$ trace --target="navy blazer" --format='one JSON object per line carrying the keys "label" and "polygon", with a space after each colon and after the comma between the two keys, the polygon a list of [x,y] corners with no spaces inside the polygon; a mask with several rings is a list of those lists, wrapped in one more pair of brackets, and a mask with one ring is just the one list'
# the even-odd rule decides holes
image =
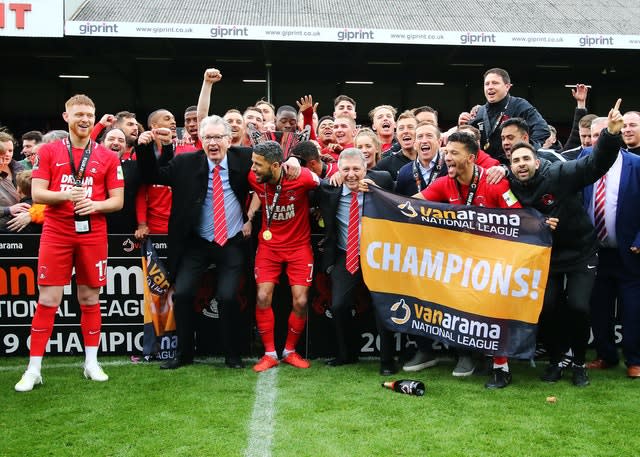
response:
{"label": "navy blazer", "polygon": [[[321,271],[328,273],[335,264],[337,257],[337,239],[338,235],[337,220],[337,210],[342,192],[343,186],[336,187],[329,184],[327,180],[322,180],[320,185],[316,191],[316,195],[324,222],[325,226],[325,236],[323,246],[323,252],[320,264]],[[382,188],[388,191],[392,191],[394,183],[389,172],[380,170],[367,170],[366,177],[371,179]]]}
{"label": "navy blazer", "polygon": [[[197,236],[201,215],[201,208],[207,192],[209,171],[207,157],[203,150],[186,153],[176,156],[165,166],[161,166],[156,159],[152,145],[137,145],[136,150],[139,171],[143,182],[169,185],[172,189],[172,203],[168,229],[168,250],[167,267],[172,278],[175,279],[175,273],[185,246],[193,236]],[[250,149],[230,147],[227,152],[230,185],[242,208],[244,208],[249,189],[247,177],[251,166],[251,156]]]}
{"label": "navy blazer", "polygon": [[[630,247],[640,247],[640,157],[621,149],[622,163],[616,213],[616,237],[620,254],[626,268],[635,275],[640,274],[640,255],[631,252]],[[585,209],[589,211],[592,206],[593,194],[593,184],[585,187],[583,191],[583,200]],[[581,155],[590,154],[590,149]]]}

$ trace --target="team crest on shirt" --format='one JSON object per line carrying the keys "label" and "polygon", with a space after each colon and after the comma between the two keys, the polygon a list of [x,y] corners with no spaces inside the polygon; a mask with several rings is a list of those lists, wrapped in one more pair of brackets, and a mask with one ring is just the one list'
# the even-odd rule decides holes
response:
{"label": "team crest on shirt", "polygon": [[47,275],[47,266],[43,265],[41,267],[40,265],[38,276],[39,279],[46,279]]}
{"label": "team crest on shirt", "polygon": [[554,204],[555,204],[556,201],[554,196],[551,194],[546,194],[542,196],[541,201],[544,206],[550,206]]}
{"label": "team crest on shirt", "polygon": [[296,199],[296,194],[294,190],[290,190],[286,192],[285,198],[289,201],[295,201]]}
{"label": "team crest on shirt", "polygon": [[482,195],[476,195],[473,200],[473,205],[481,207],[485,207],[486,205],[485,197]]}

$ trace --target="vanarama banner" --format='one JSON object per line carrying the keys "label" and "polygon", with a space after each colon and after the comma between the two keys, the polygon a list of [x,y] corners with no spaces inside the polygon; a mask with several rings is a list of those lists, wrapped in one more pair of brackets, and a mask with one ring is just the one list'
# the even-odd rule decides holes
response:
{"label": "vanarama banner", "polygon": [[167,272],[150,239],[146,238],[141,247],[142,255],[142,269],[144,280],[144,327],[143,354],[147,360],[172,358],[175,354],[178,339],[175,335],[175,322],[173,310],[172,293],[167,276]]}
{"label": "vanarama banner", "polygon": [[447,344],[495,355],[523,358],[532,357],[535,347],[536,326],[542,306],[548,273],[552,239],[543,217],[535,209],[500,209],[442,204],[395,195],[371,186],[364,203],[361,237],[361,264],[365,282],[370,290],[376,310],[389,330],[428,337]]}

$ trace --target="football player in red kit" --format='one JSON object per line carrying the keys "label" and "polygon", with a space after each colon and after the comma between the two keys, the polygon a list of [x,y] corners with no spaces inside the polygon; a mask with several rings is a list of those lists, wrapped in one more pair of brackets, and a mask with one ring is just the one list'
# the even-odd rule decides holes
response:
{"label": "football player in red kit", "polygon": [[[263,208],[262,227],[255,262],[255,274],[257,286],[256,321],[265,349],[265,354],[253,368],[257,372],[264,371],[279,365],[274,340],[274,316],[271,305],[273,293],[281,272],[282,265],[286,264],[293,302],[293,308],[288,321],[288,331],[282,361],[298,368],[308,368],[310,363],[295,352],[295,348],[306,322],[308,290],[312,282],[313,264],[313,254],[310,241],[309,207],[308,192],[319,185],[319,178],[304,167],[296,180],[287,180],[281,165],[284,159],[282,150],[279,144],[271,141],[255,145],[252,158],[252,171],[249,175],[249,184],[259,198]],[[255,215],[251,208],[249,212],[249,220]]]}
{"label": "football player in red kit", "polygon": [[89,139],[95,120],[95,104],[86,95],[75,95],[66,102],[63,117],[69,127],[69,138],[42,146],[33,169],[32,192],[34,202],[47,204],[38,257],[38,273],[39,299],[31,327],[30,356],[28,368],[21,379],[14,387],[17,392],[31,391],[36,384],[42,384],[41,361],[53,329],[56,312],[62,299],[64,286],[70,283],[73,268],[75,268],[77,295],[81,311],[81,327],[85,349],[84,376],[95,381],[107,381],[108,377],[98,363],[97,357],[101,328],[101,316],[99,300],[100,287],[106,285],[107,249],[107,233],[104,213],[118,211],[123,207],[124,183],[118,155]]}

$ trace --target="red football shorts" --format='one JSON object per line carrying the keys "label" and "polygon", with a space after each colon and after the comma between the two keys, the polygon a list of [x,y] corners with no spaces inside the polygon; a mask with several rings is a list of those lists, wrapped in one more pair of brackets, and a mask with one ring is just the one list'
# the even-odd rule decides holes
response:
{"label": "red football shorts", "polygon": [[290,286],[298,285],[305,286],[311,286],[313,273],[313,253],[310,245],[295,248],[288,250],[274,250],[260,243],[256,253],[254,275],[255,273],[256,283],[271,283],[278,284],[283,264],[286,264],[286,271]]}
{"label": "red football shorts", "polygon": [[106,237],[103,243],[97,244],[88,244],[77,236],[70,236],[66,242],[49,242],[41,239],[38,258],[38,284],[45,286],[63,286],[69,284],[72,276],[72,268],[75,266],[76,284],[97,288],[106,285],[106,275],[108,248]]}

